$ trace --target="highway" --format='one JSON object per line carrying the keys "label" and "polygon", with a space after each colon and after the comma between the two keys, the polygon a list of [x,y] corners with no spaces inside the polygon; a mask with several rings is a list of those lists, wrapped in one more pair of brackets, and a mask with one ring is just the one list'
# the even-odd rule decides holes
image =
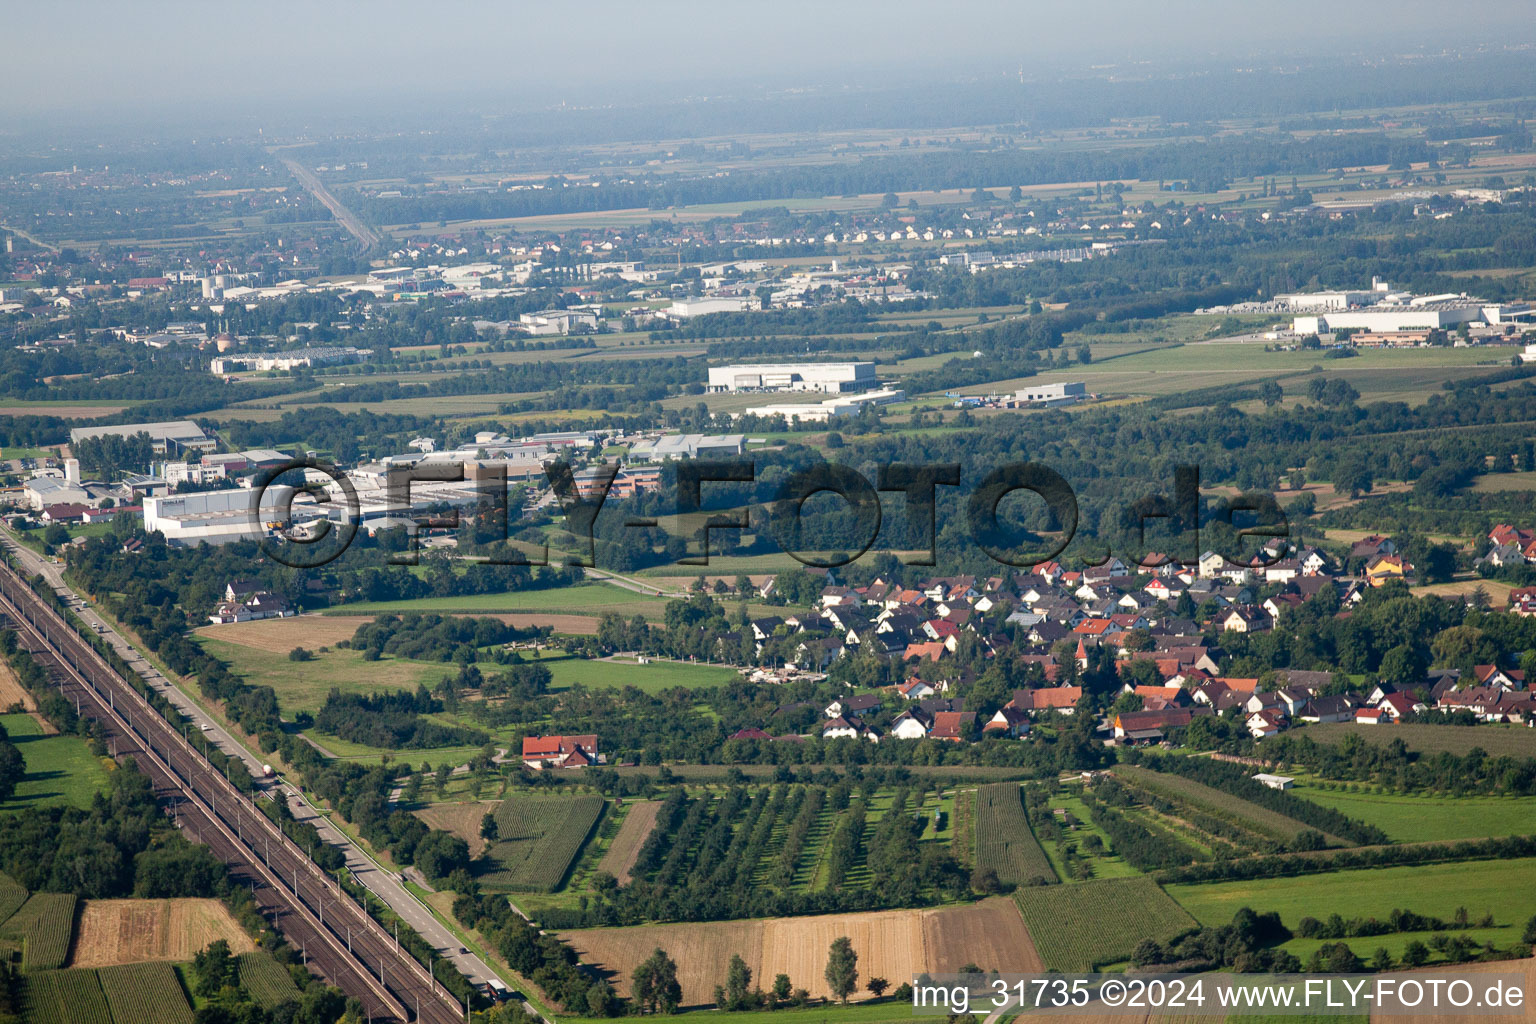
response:
{"label": "highway", "polygon": [[283,163],[308,191],[325,206],[345,229],[362,243],[365,248],[371,249],[381,241],[379,235],[361,222],[359,218],[336,198],[311,171],[296,160],[284,157]]}
{"label": "highway", "polygon": [[[498,976],[480,957],[468,951],[419,898],[405,887],[396,873],[384,869],[304,797],[298,787],[284,780],[281,789],[294,819],[314,825],[325,842],[341,851],[353,876],[453,964],[456,969],[478,987],[495,980],[510,990],[517,988]],[[226,755],[241,759],[253,777],[260,777],[264,768],[261,756],[247,747],[139,653],[112,625],[76,594],[63,578],[60,567],[5,533],[0,535],[8,552],[29,573],[42,576],[58,596],[77,613],[155,691],[168,700]]]}
{"label": "highway", "polygon": [[467,1016],[465,1009],[319,868],[255,804],[256,799],[241,793],[210,764],[43,601],[8,567],[0,567],[0,609],[17,628],[22,642],[81,713],[101,723],[114,756],[133,755],[182,828],[227,863],[234,878],[252,887],[253,897],[275,925],[325,978],[362,1002],[373,1019],[450,1024]]}

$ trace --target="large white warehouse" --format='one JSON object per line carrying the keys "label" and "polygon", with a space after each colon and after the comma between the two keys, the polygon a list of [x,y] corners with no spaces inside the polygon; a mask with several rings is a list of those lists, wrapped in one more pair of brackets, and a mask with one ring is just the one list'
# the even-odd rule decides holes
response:
{"label": "large white warehouse", "polygon": [[816,391],[833,394],[866,390],[877,386],[874,362],[843,362],[838,363],[764,364],[744,364],[709,368],[707,390],[711,392],[740,391]]}
{"label": "large white warehouse", "polygon": [[[144,525],[147,532],[160,531],[169,544],[194,546],[200,543],[221,544],[244,539],[258,539],[264,534],[266,522],[277,519],[293,488],[276,484],[261,492],[244,488],[144,498]],[[259,497],[261,508],[255,507]]]}

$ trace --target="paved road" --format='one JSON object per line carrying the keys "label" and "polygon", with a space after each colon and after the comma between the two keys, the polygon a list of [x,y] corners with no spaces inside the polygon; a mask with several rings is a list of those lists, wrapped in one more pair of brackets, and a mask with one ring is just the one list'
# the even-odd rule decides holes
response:
{"label": "paved road", "polygon": [[[442,953],[471,981],[480,986],[493,979],[511,989],[516,987],[500,977],[479,957],[463,950],[459,941],[401,881],[399,876],[382,868],[304,797],[295,785],[280,779],[284,796],[296,820],[315,824],[322,839],[344,852],[348,867],[360,882]],[[78,614],[109,643],[145,681],[191,719],[220,750],[245,762],[252,775],[259,778],[264,768],[262,758],[241,744],[217,721],[145,659],[111,625],[82,600],[63,579],[60,567],[16,541],[6,530],[2,542],[30,573],[41,573],[58,594],[77,610]]]}
{"label": "paved road", "polygon": [[367,248],[371,249],[381,241],[380,236],[365,224],[327,189],[312,172],[292,158],[282,158],[284,164],[304,186],[312,194],[327,208],[341,225]]}

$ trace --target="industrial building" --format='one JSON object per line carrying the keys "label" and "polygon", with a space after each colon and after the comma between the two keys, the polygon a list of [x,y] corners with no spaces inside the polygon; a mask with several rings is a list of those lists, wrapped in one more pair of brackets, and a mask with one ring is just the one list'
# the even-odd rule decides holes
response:
{"label": "industrial building", "polygon": [[834,398],[811,404],[777,404],[748,408],[741,414],[769,418],[782,415],[787,421],[814,422],[825,422],[832,419],[858,415],[868,406],[889,404],[903,400],[906,392],[900,390],[885,389],[848,397]]}
{"label": "industrial building", "polygon": [[753,295],[746,297],[728,297],[692,298],[677,300],[665,311],[665,315],[677,319],[685,319],[697,316],[727,312],[742,312],[761,308],[761,301]]}
{"label": "industrial building", "polygon": [[1056,382],[1037,384],[1019,390],[1015,393],[1014,402],[1020,404],[1054,406],[1072,404],[1084,400],[1087,396],[1085,382]]}
{"label": "industrial building", "polygon": [[1437,299],[1428,301],[1417,300],[1407,305],[1378,305],[1366,308],[1295,317],[1293,321],[1293,332],[1299,335],[1321,334],[1341,330],[1361,330],[1379,333],[1452,329],[1460,323],[1487,322],[1483,304],[1477,300],[1455,299]]}
{"label": "industrial building", "polygon": [[844,362],[840,363],[766,364],[743,364],[709,368],[706,390],[710,392],[745,391],[816,391],[833,394],[868,390],[877,386],[874,362]]}
{"label": "industrial building", "polygon": [[691,458],[737,456],[744,452],[746,440],[743,434],[717,435],[687,434],[663,435],[655,440],[644,440],[632,445],[628,460],[636,462],[655,462],[670,458]]}
{"label": "industrial building", "polygon": [[238,371],[288,371],[299,368],[362,362],[370,351],[349,347],[312,347],[278,353],[252,354],[217,357],[210,361],[210,372],[220,375]]}
{"label": "industrial building", "polygon": [[183,450],[194,450],[200,452],[211,452],[217,448],[216,440],[208,437],[195,423],[188,420],[75,428],[70,431],[71,445],[85,440],[108,436],[114,436],[126,439],[143,432],[149,436],[155,454],[168,454]]}
{"label": "industrial building", "polygon": [[201,543],[219,544],[257,539],[265,532],[266,523],[283,518],[284,507],[294,488],[278,485],[260,492],[249,489],[225,490],[144,498],[144,527],[147,532],[161,531],[169,544],[191,546]]}

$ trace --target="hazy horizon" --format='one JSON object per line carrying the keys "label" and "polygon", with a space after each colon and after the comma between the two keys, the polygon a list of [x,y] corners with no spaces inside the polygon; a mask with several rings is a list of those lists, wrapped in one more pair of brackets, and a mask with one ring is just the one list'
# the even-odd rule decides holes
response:
{"label": "hazy horizon", "polygon": [[1024,72],[1028,76],[1131,62],[1164,72],[1184,62],[1309,61],[1329,53],[1396,54],[1406,49],[1511,44],[1532,35],[1528,7],[1517,0],[1479,0],[1456,10],[1456,36],[1446,36],[1444,6],[1420,0],[1397,3],[1302,0],[1282,8],[1253,9],[1203,0],[1175,0],[1155,5],[1103,0],[1089,8],[958,0],[939,8],[912,0],[858,0],[834,5],[792,0],[748,11],[674,0],[640,6],[599,2],[562,10],[493,6],[426,7],[393,1],[308,6],[283,1],[256,9],[173,2],[149,8],[91,0],[73,7],[61,32],[60,9],[27,5],[8,14],[14,46],[0,69],[0,110],[15,128],[45,122],[68,129],[115,117],[138,121],[376,113],[446,104],[459,112],[654,101],[734,91],[944,81]]}

